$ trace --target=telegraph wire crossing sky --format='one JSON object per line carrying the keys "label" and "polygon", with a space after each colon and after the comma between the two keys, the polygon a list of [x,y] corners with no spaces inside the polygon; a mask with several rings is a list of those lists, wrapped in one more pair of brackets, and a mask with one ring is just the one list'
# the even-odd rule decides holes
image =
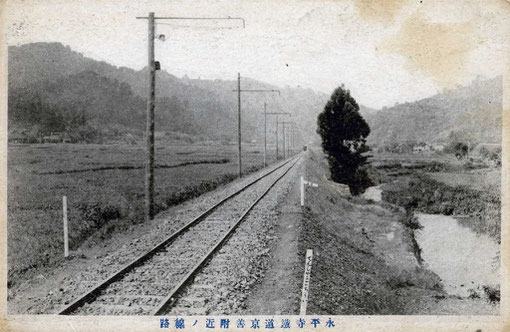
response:
{"label": "telegraph wire crossing sky", "polygon": [[[130,0],[115,4],[104,1],[63,2],[51,0],[39,2],[29,0],[24,2],[7,2],[7,38],[9,46],[33,42],[59,42],[88,57],[113,64],[139,70],[147,65],[147,21],[135,19],[153,10],[157,16],[240,17],[245,18],[246,28],[239,21],[157,21],[156,34],[165,34],[166,41],[156,40],[156,59],[161,62],[162,69],[179,77],[186,75],[191,78],[235,80],[238,71],[242,76],[281,86],[309,88],[328,94],[343,82],[360,104],[376,108],[424,98],[458,85],[467,85],[478,76],[490,78],[503,74],[507,67],[510,27],[508,16],[510,6],[500,1],[465,1],[462,6],[447,2],[385,1],[386,7],[366,7],[363,0],[331,2],[224,2],[192,3],[177,1],[170,3],[151,2],[151,7]],[[391,10],[390,2],[400,4]],[[60,15],[47,15],[56,11]]]}

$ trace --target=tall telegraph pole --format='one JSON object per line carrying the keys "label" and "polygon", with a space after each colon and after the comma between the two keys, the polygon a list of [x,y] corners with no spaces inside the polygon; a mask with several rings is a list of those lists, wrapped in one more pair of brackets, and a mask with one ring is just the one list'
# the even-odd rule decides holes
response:
{"label": "tall telegraph pole", "polygon": [[[292,125],[296,125],[295,124],[294,122],[288,122],[283,121],[285,122],[281,122],[283,129],[283,157],[284,159],[289,156],[287,155],[286,157],[286,150],[285,146],[286,142],[285,127],[286,124]],[[290,130],[290,126],[288,129]]]}
{"label": "tall telegraph pole", "polygon": [[287,157],[290,157],[290,141],[291,129],[289,126],[287,129],[286,141],[287,139]]}
{"label": "tall telegraph pole", "polygon": [[281,91],[274,89],[241,89],[241,80],[240,73],[238,73],[238,83],[237,90],[232,90],[237,92],[238,94],[238,163],[239,167],[238,172],[239,177],[242,177],[242,153],[241,142],[242,144],[241,135],[241,92],[278,92],[279,95]]}
{"label": "tall telegraph pole", "polygon": [[291,113],[287,112],[273,112],[267,113],[266,111],[265,115],[276,115],[276,133],[275,137],[276,149],[276,160],[278,160],[279,153],[278,152],[278,139],[279,141],[278,134],[278,124],[279,126],[278,117],[280,115],[291,115]]}
{"label": "tall telegraph pole", "polygon": [[154,161],[155,157],[154,148],[154,141],[155,122],[154,118],[155,98],[155,94],[156,72],[159,68],[159,63],[156,67],[155,56],[155,48],[154,44],[155,36],[155,21],[158,20],[241,20],[243,24],[243,29],[245,26],[245,22],[243,18],[235,17],[225,17],[227,18],[217,17],[208,18],[200,17],[155,17],[154,12],[150,12],[148,17],[136,17],[136,19],[148,19],[148,56],[149,78],[149,88],[146,119],[146,143],[145,178],[145,186],[144,190],[145,194],[144,205],[145,210],[144,212],[146,221],[153,219],[154,215]]}
{"label": "tall telegraph pole", "polygon": [[264,102],[264,167],[266,167],[266,159],[267,141],[267,115],[266,102]]}
{"label": "tall telegraph pole", "polygon": [[279,146],[279,139],[278,132],[279,124],[278,117],[279,115],[277,113],[276,118],[276,130],[275,134],[276,144],[276,159],[278,162],[279,156],[279,150],[278,152]]}
{"label": "tall telegraph pole", "polygon": [[155,126],[154,115],[155,93],[155,75],[156,77],[155,63],[154,46],[155,24],[154,13],[150,11],[148,19],[148,56],[149,78],[149,92],[147,105],[146,124],[146,152],[145,181],[145,220],[148,221],[152,219],[154,215],[154,206],[153,202],[154,196],[154,134]]}
{"label": "tall telegraph pole", "polygon": [[276,137],[275,144],[276,142],[276,160],[278,160],[278,115],[290,115],[290,113],[286,112],[267,112],[266,103],[264,103],[264,166],[266,166],[267,152],[267,115],[275,115],[277,116]]}
{"label": "tall telegraph pole", "polygon": [[285,134],[285,122],[283,122],[282,125],[283,145],[283,157],[284,161],[286,159],[285,142],[286,139]]}
{"label": "tall telegraph pole", "polygon": [[241,136],[241,88],[240,73],[238,73],[238,90],[237,88],[238,94],[238,173],[240,178],[242,175],[242,152],[241,143],[242,145]]}

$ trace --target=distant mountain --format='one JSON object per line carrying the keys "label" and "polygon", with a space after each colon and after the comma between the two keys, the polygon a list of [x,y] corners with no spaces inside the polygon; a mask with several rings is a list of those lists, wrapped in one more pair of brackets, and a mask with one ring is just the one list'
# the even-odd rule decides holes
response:
{"label": "distant mountain", "polygon": [[478,143],[482,142],[499,143],[501,138],[502,108],[502,77],[487,80],[477,79],[471,85],[454,89],[414,102],[400,104],[374,112],[365,112],[365,117],[371,128],[371,133],[368,139],[368,143],[374,145],[396,142],[447,142],[452,140]]}
{"label": "distant mountain", "polygon": [[364,105],[359,104],[360,109],[359,110],[360,115],[365,119],[374,116],[378,111],[378,110],[364,106]]}
{"label": "distant mountain", "polygon": [[116,124],[141,129],[142,111],[144,104],[142,99],[134,95],[130,87],[126,84],[103,77],[92,71],[85,71],[77,74],[56,78],[50,81],[36,81],[32,84],[28,83],[24,86],[10,87],[9,94],[9,125],[29,128],[36,124],[43,132],[50,131],[66,131],[84,125],[91,120],[107,124]]}
{"label": "distant mountain", "polygon": [[[43,131],[57,131],[67,126],[74,127],[88,123],[99,122],[125,126],[126,128],[143,129],[145,125],[145,116],[148,76],[147,68],[137,71],[123,67],[118,67],[88,58],[59,43],[33,43],[9,47],[9,128],[22,127],[26,128],[43,123]],[[157,71],[156,131],[179,131],[191,134],[199,134],[213,138],[233,139],[237,131],[237,95],[232,90],[237,87],[237,81],[182,79],[163,71]],[[242,97],[243,135],[246,140],[263,139],[263,103],[267,100],[268,112],[289,112],[295,115],[294,120],[311,135],[315,133],[316,109],[321,110],[327,100],[327,95],[300,88],[282,88],[253,80],[242,78],[242,87],[248,89],[279,89],[281,94],[244,93]],[[275,119],[271,115],[268,119],[270,142],[273,138]],[[64,117],[57,129],[47,125]]]}
{"label": "distant mountain", "polygon": [[[8,47],[9,91],[9,130],[14,129],[32,130],[40,135],[54,131],[84,132],[89,136],[97,132],[98,127],[105,128],[114,127],[116,132],[135,130],[141,134],[145,125],[145,116],[148,76],[147,68],[138,71],[124,67],[118,67],[88,58],[59,43],[33,43]],[[502,78],[488,80],[477,80],[470,85],[441,93],[415,102],[405,103],[377,110],[360,105],[360,113],[367,121],[372,129],[367,141],[373,145],[395,142],[426,142],[447,141],[453,139],[480,142],[499,142],[501,134]],[[233,91],[237,86],[236,80],[208,80],[179,78],[164,71],[157,71],[156,131],[174,131],[216,139],[234,140],[237,132],[237,95]],[[242,77],[242,89],[278,89],[282,93],[242,93],[242,116],[243,138],[247,140],[263,140],[263,106],[266,101],[268,112],[290,112],[308,141],[319,142],[315,132],[317,115],[323,110],[329,95],[302,88],[280,87]],[[275,116],[268,116],[268,138],[270,143],[274,142]]]}

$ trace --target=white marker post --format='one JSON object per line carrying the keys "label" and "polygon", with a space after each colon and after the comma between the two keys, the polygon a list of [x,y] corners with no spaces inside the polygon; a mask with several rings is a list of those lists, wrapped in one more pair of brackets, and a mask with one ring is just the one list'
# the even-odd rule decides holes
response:
{"label": "white marker post", "polygon": [[300,308],[300,316],[302,316],[306,315],[307,304],[308,300],[310,282],[312,262],[313,254],[313,250],[309,249],[308,249],[306,253],[305,269],[304,274],[301,303]]}
{"label": "white marker post", "polygon": [[318,184],[308,181],[304,180],[303,176],[301,176],[300,179],[300,183],[301,201],[301,206],[305,206],[304,205],[305,189],[304,186],[307,185],[313,187],[318,187]]}
{"label": "white marker post", "polygon": [[69,247],[68,240],[68,226],[67,207],[67,197],[63,195],[63,215],[64,235],[64,256],[66,259],[69,255],[69,250],[68,245]]}

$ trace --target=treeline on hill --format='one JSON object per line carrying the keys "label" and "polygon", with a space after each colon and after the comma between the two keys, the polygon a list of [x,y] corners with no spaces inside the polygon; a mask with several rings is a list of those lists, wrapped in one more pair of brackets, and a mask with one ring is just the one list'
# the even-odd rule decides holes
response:
{"label": "treeline on hill", "polygon": [[[17,137],[21,140],[33,133],[46,135],[63,130],[80,141],[105,140],[121,135],[142,136],[147,88],[147,68],[138,71],[124,67],[118,67],[88,58],[59,43],[32,43],[8,48],[9,58],[9,139]],[[478,79],[468,86],[455,88],[421,100],[399,104],[376,111],[359,104],[359,111],[372,129],[367,143],[374,148],[395,145],[447,142],[454,140],[467,143],[499,143],[501,135],[502,77],[486,80]],[[156,130],[171,134],[180,133],[214,139],[233,140],[237,131],[237,96],[232,91],[237,85],[234,72],[232,80],[213,80],[178,78],[161,69],[157,74]],[[329,96],[309,89],[290,87],[278,87],[242,77],[242,87],[248,89],[278,89],[282,94],[264,94],[263,100],[256,94],[243,94],[243,139],[262,141],[264,133],[263,105],[266,100],[269,112],[291,112],[302,131],[306,141],[319,142],[314,119],[321,111]],[[274,119],[268,117],[269,144],[274,144]]]}
{"label": "treeline on hill", "polygon": [[[88,58],[59,43],[32,43],[19,46],[9,46],[9,140],[24,140],[29,136],[33,141],[56,132],[63,133],[71,140],[88,142],[93,141],[107,141],[118,136],[126,135],[142,137],[145,121],[148,69],[136,70],[124,67],[118,67]],[[157,72],[156,105],[156,131],[165,132],[173,138],[180,135],[233,141],[237,131],[237,96],[232,91],[237,85],[234,73],[231,81],[178,78],[166,72],[162,63],[163,70]],[[260,89],[279,89],[282,95],[270,94],[264,97],[270,111],[291,111],[296,115],[294,119],[301,127],[311,132],[315,130],[308,120],[310,111],[321,107],[328,96],[307,89],[286,87],[281,88],[249,79],[242,78],[243,88]],[[264,135],[263,100],[258,96],[248,94],[243,97],[243,140],[257,139],[261,141]],[[269,132],[274,131],[274,121],[268,120]],[[275,136],[269,135],[270,144]]]}
{"label": "treeline on hill", "polygon": [[[128,84],[100,76],[92,71],[85,71],[80,73],[61,78],[51,82],[39,82],[26,86],[10,88],[8,97],[9,107],[9,129],[24,128],[25,142],[35,142],[52,133],[65,133],[66,138],[73,142],[100,142],[106,139],[112,139],[126,134],[141,136],[145,125],[145,114],[146,102],[140,97],[135,95]],[[157,100],[158,108],[156,119],[158,125],[166,130],[193,134],[196,128],[192,124],[192,119],[186,105],[175,97],[169,98],[164,97]]]}
{"label": "treeline on hill", "polygon": [[470,85],[449,90],[430,97],[413,102],[398,103],[391,107],[386,107],[376,112],[367,112],[363,115],[372,129],[368,142],[372,147],[378,147],[397,151],[404,150],[412,151],[414,147],[423,146],[429,144],[450,144],[463,143],[473,145],[480,143],[499,143],[501,139],[502,107],[502,77],[484,80],[478,77]]}

